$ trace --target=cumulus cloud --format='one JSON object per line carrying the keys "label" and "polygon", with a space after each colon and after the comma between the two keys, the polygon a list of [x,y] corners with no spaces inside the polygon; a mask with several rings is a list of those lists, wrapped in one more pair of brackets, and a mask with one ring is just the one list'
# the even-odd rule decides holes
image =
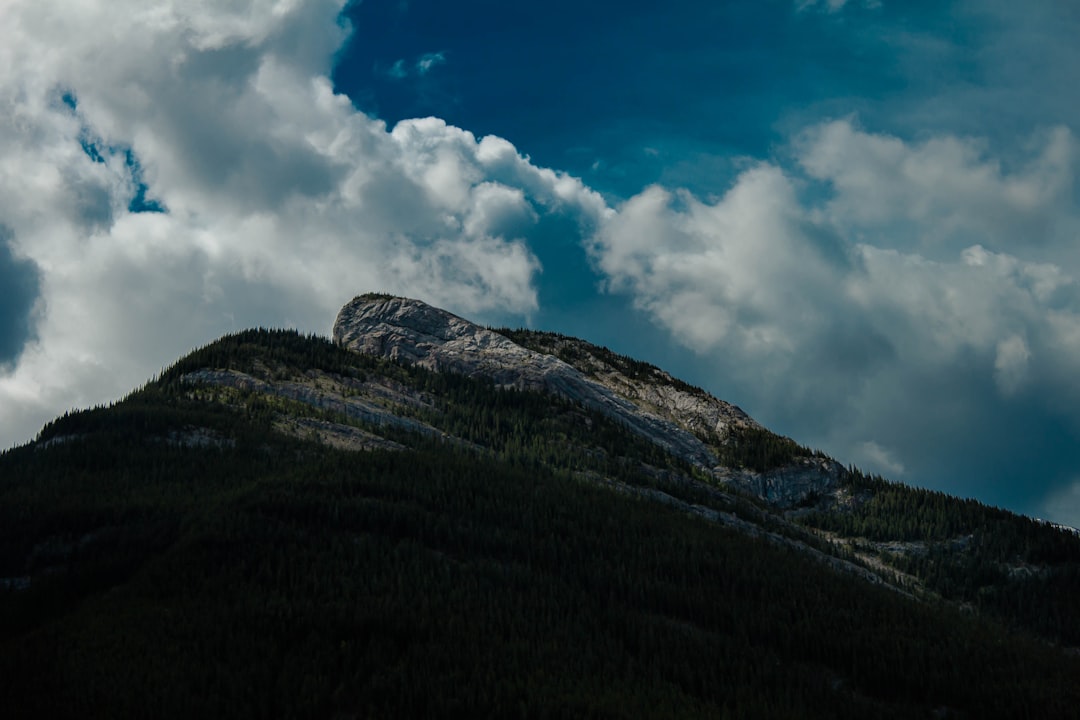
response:
{"label": "cumulus cloud", "polygon": [[598,236],[593,250],[600,269],[609,277],[611,289],[629,291],[643,307],[694,348],[706,350],[728,340],[759,356],[789,355],[800,344],[797,336],[812,332],[824,307],[802,303],[789,279],[799,277],[800,290],[821,298],[833,278],[835,264],[845,264],[846,258],[835,253],[831,237],[810,226],[800,210],[791,181],[777,167],[761,165],[744,172],[732,189],[715,203],[702,202],[685,191],[675,193],[653,186],[626,202]]}
{"label": "cumulus cloud", "polygon": [[1031,358],[1031,353],[1025,340],[1020,335],[1013,335],[997,343],[994,372],[998,386],[1004,394],[1010,395],[1016,392],[1023,384],[1026,378],[1028,365]]}
{"label": "cumulus cloud", "polygon": [[0,224],[0,286],[3,290],[0,294],[0,369],[7,367],[17,359],[25,344],[35,332],[33,313],[34,304],[39,292],[39,274],[35,264],[13,256],[10,246],[11,233]]}
{"label": "cumulus cloud", "polygon": [[810,128],[797,142],[798,159],[804,171],[812,178],[828,184],[834,194],[823,210],[827,218],[849,236],[888,233],[890,245],[932,254],[950,254],[976,243],[994,249],[1053,243],[1076,233],[1075,217],[1060,211],[1072,203],[1073,178],[1078,158],[1077,140],[1065,126],[1041,133],[1031,142],[1027,157],[1010,173],[997,158],[992,157],[982,141],[945,135],[907,144],[899,138],[863,132],[850,120],[839,120]]}
{"label": "cumulus cloud", "polygon": [[[744,170],[724,195],[711,201],[653,186],[623,203],[592,240],[591,253],[611,292],[624,293],[683,344],[709,358],[717,379],[741,392],[741,401],[764,419],[887,475],[920,468],[919,451],[950,442],[953,454],[1022,418],[1024,422],[1060,423],[1062,413],[1078,431],[1080,393],[1071,379],[1080,373],[1080,299],[1075,278],[1080,270],[1074,250],[1078,215],[1071,188],[1077,161],[1074,137],[1063,127],[1038,135],[1029,146],[1029,158],[1008,167],[976,140],[945,136],[915,142],[864,132],[847,119],[815,126],[794,139],[790,167],[761,162]],[[977,477],[953,481],[975,495],[1002,489],[980,488]]]}
{"label": "cumulus cloud", "polygon": [[[0,445],[28,439],[41,423],[62,410],[116,398],[188,349],[229,330],[256,325],[287,325],[325,333],[338,307],[357,292],[375,289],[408,293],[470,315],[525,316],[537,308],[535,277],[542,269],[529,245],[529,234],[546,213],[571,214],[587,233],[607,211],[600,197],[566,175],[535,167],[504,139],[478,137],[433,118],[404,121],[393,128],[354,110],[348,98],[334,93],[328,77],[334,54],[349,32],[338,20],[344,1],[239,0],[234,2],[28,1],[3,4],[0,16],[0,137],[0,218],[9,229],[0,245],[0,272],[19,276],[26,293],[6,295],[2,312],[6,359],[19,361],[0,375]],[[10,329],[26,319],[35,306],[36,338]],[[149,205],[165,212],[133,212]],[[421,58],[428,70],[440,60]]]}

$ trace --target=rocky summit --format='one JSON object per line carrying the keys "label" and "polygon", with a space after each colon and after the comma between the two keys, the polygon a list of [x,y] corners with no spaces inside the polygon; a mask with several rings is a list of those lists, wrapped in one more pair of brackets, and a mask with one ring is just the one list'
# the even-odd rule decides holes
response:
{"label": "rocky summit", "polygon": [[736,406],[678,380],[659,368],[622,356],[579,339],[551,333],[521,330],[505,334],[479,325],[418,300],[379,294],[359,295],[341,309],[334,324],[333,341],[350,350],[416,365],[432,370],[486,378],[500,387],[549,392],[608,415],[644,438],[727,483],[779,507],[792,507],[810,500],[832,500],[844,469],[834,461],[804,456],[782,466],[760,471],[723,462],[722,455],[740,431],[764,431],[761,425]]}
{"label": "rocky summit", "polygon": [[333,330],[333,341],[351,350],[417,365],[430,369],[491,378],[496,384],[521,389],[539,389],[568,392],[582,384],[580,374],[559,359],[528,350],[498,333],[417,300],[379,295],[361,295],[345,305],[338,314]]}
{"label": "rocky summit", "polygon": [[712,446],[723,443],[732,429],[762,427],[737,407],[677,381],[660,369],[636,362],[650,371],[643,377],[629,374],[619,367],[618,356],[578,339],[527,331],[515,333],[533,348],[418,300],[382,295],[361,295],[344,306],[337,316],[333,331],[334,341],[352,351],[380,356],[434,370],[487,378],[500,387],[550,392],[610,416],[643,437],[696,466],[712,471],[721,465]]}

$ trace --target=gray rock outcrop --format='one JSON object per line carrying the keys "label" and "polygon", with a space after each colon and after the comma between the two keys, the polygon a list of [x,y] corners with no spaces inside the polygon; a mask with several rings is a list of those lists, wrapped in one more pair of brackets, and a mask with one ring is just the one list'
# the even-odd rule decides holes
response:
{"label": "gray rock outcrop", "polygon": [[672,377],[665,372],[657,370],[653,376],[647,380],[629,378],[611,367],[595,374],[597,380],[616,393],[630,400],[643,409],[654,412],[675,422],[679,425],[710,441],[722,441],[730,429],[737,427],[762,427],[738,407],[700,391],[692,391],[681,388]]}
{"label": "gray rock outcrop", "polygon": [[790,464],[764,472],[758,472],[742,469],[717,468],[715,474],[718,479],[756,496],[777,507],[787,509],[820,501],[833,502],[835,494],[841,485],[841,479],[846,471],[840,463],[828,458],[804,457]]}
{"label": "gray rock outcrop", "polygon": [[556,357],[525,348],[502,335],[419,301],[405,298],[367,295],[355,298],[340,311],[332,331],[335,342],[353,351],[386,357],[438,371],[449,371],[472,377],[485,377],[502,387],[551,392],[614,418],[634,432],[699,467],[712,468],[718,462],[709,447],[692,432],[669,419],[646,409]]}
{"label": "gray rock outcrop", "polygon": [[721,466],[713,450],[722,446],[730,432],[738,428],[764,429],[741,409],[679,381],[658,368],[622,357],[580,340],[550,333],[519,331],[511,333],[529,348],[499,333],[417,300],[383,295],[361,295],[342,307],[333,329],[333,341],[350,350],[421,366],[432,370],[485,378],[502,387],[553,393],[611,417],[640,436],[713,475],[718,480],[756,496],[776,507],[789,508],[835,494],[844,468],[830,459],[807,457],[763,473]]}
{"label": "gray rock outcrop", "polygon": [[512,331],[513,338],[519,343],[546,354],[564,358],[575,368],[620,396],[629,400],[643,410],[659,415],[696,434],[707,443],[722,442],[734,428],[763,428],[740,408],[675,378],[660,368],[616,354],[576,338],[538,331]]}

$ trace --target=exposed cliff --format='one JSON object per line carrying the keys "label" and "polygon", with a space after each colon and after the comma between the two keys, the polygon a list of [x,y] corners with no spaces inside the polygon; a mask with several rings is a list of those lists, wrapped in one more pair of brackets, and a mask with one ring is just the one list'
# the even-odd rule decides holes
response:
{"label": "exposed cliff", "polygon": [[788,464],[762,472],[743,469],[717,468],[715,474],[718,479],[731,484],[748,493],[756,496],[779,508],[787,509],[802,505],[819,504],[831,505],[836,499],[836,493],[840,489],[845,470],[841,464],[829,458],[811,457],[802,457]]}
{"label": "exposed cliff", "polygon": [[383,295],[361,295],[342,307],[333,329],[334,342],[353,351],[422,366],[432,370],[486,378],[500,386],[554,393],[614,418],[644,438],[731,485],[783,509],[832,497],[843,471],[839,464],[818,458],[794,458],[781,466],[760,471],[725,466],[720,458],[733,433],[744,430],[768,432],[741,409],[671,376],[661,369],[572,337],[526,330],[491,330],[417,300]]}
{"label": "exposed cliff", "polygon": [[618,373],[608,373],[608,383],[602,382],[599,376],[588,377],[580,370],[555,356],[527,348],[501,334],[416,300],[373,295],[356,297],[341,310],[334,325],[334,341],[351,350],[415,364],[434,370],[487,378],[499,386],[551,392],[615,418],[641,436],[699,467],[712,469],[718,462],[714,452],[688,427],[676,421],[671,411],[659,412],[659,405],[649,409],[631,396],[617,392],[619,386],[634,388],[627,378],[622,383],[612,380]]}
{"label": "exposed cliff", "polygon": [[499,330],[519,344],[541,353],[556,356],[618,395],[631,401],[643,411],[654,413],[669,420],[694,433],[708,443],[723,442],[731,431],[740,428],[764,429],[740,408],[672,376],[662,369],[578,339],[554,333],[529,330]]}

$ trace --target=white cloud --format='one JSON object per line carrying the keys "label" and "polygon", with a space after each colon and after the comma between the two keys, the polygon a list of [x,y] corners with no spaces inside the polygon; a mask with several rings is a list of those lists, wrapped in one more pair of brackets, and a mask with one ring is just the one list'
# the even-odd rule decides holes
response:
{"label": "white cloud", "polygon": [[[654,186],[625,202],[597,236],[592,251],[612,290],[632,293],[638,305],[655,316],[687,344],[699,350],[711,349],[722,342],[732,342],[752,355],[788,356],[798,344],[797,335],[811,331],[821,320],[819,307],[799,301],[798,291],[822,297],[832,280],[830,249],[819,244],[801,212],[792,183],[777,167],[762,165],[746,171],[724,197],[710,205],[685,192],[673,193]],[[800,288],[789,281],[798,277]]]}
{"label": "white cloud", "polygon": [[443,52],[424,53],[415,63],[416,72],[420,75],[425,75],[435,67],[446,63],[446,58]]}
{"label": "white cloud", "polygon": [[[432,118],[406,121],[392,129],[354,110],[348,98],[334,94],[328,76],[333,54],[347,35],[337,21],[344,0],[196,2],[26,0],[0,7],[0,124],[0,217],[10,229],[12,250],[41,269],[37,337],[10,372],[0,376],[0,446],[28,439],[43,421],[66,409],[114,399],[190,348],[229,330],[256,325],[288,325],[326,333],[338,308],[355,293],[375,289],[407,293],[470,314],[524,315],[537,309],[535,275],[542,269],[527,243],[530,231],[547,212],[570,213],[588,230],[607,212],[602,200],[574,179],[532,165],[503,139],[481,138]],[[130,213],[127,208],[137,187],[126,158],[129,149],[142,169],[142,180],[168,213]],[[83,150],[89,141],[101,156],[99,163]],[[66,94],[77,102],[74,110],[62,100]]]}
{"label": "white cloud", "polygon": [[[723,196],[709,203],[686,193],[652,187],[625,202],[594,238],[590,251],[611,292],[624,293],[683,344],[710,358],[718,384],[736,389],[739,400],[766,422],[882,471],[912,471],[912,463],[897,461],[946,438],[973,437],[980,413],[1007,417],[1011,403],[1023,401],[1047,418],[1063,414],[1080,430],[1080,391],[1073,380],[1080,371],[1080,258],[1073,249],[1080,225],[1071,186],[1078,159],[1072,132],[1060,128],[1036,137],[1027,160],[1008,168],[976,141],[945,136],[914,142],[866,133],[841,120],[812,128],[795,140],[793,169],[761,163],[742,172]],[[864,438],[894,438],[888,448]]]}
{"label": "white cloud", "polygon": [[994,375],[1001,392],[1007,395],[1012,395],[1023,385],[1027,378],[1028,365],[1031,358],[1031,353],[1025,340],[1020,335],[1012,335],[997,344],[994,368]]}
{"label": "white cloud", "polygon": [[865,441],[858,446],[859,454],[852,460],[858,465],[867,471],[881,474],[887,477],[897,478],[905,474],[905,465],[897,459],[891,451],[874,441]]}
{"label": "white cloud", "polygon": [[1029,159],[1009,173],[980,141],[944,135],[909,144],[898,138],[862,132],[849,120],[840,120],[813,127],[797,142],[798,160],[810,177],[828,183],[834,195],[824,208],[825,217],[852,237],[866,236],[874,244],[887,231],[890,246],[917,249],[923,253],[952,252],[977,243],[992,249],[1052,243],[1073,235],[1077,229],[1074,219],[1058,211],[1071,203],[1073,179],[1078,157],[1077,141],[1068,129],[1060,126],[1040,135],[1034,142]]}

